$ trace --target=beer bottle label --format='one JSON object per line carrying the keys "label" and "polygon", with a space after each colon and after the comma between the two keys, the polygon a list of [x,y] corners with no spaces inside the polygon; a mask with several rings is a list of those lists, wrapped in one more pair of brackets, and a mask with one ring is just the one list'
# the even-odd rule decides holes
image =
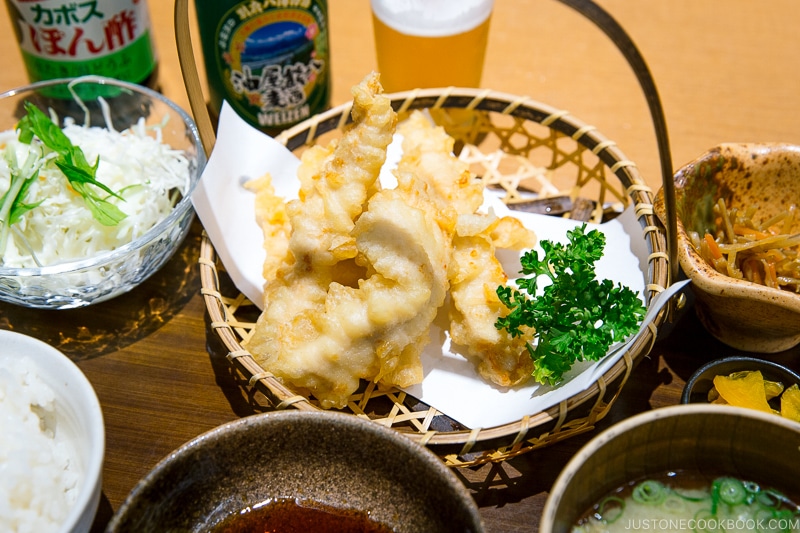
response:
{"label": "beer bottle label", "polygon": [[25,64],[31,81],[96,74],[135,83],[141,83],[154,73],[156,58],[146,0],[89,0],[77,2],[73,0],[6,0]]}
{"label": "beer bottle label", "polygon": [[[249,123],[269,133],[275,133],[326,109],[329,105],[330,91],[327,3],[317,0],[299,0],[286,2],[241,2],[226,11],[218,21],[214,35],[213,58],[205,57],[212,94],[212,106],[218,109],[223,98]],[[220,102],[214,102],[214,86],[218,84],[218,90]]]}

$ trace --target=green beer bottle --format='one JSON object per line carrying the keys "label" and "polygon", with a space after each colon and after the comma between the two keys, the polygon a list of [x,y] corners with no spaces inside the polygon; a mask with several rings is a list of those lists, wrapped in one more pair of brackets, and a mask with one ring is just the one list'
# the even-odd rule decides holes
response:
{"label": "green beer bottle", "polygon": [[195,0],[210,99],[209,106],[214,123],[224,100],[247,122],[268,134],[273,135],[329,107],[331,86],[327,4],[325,0]]}

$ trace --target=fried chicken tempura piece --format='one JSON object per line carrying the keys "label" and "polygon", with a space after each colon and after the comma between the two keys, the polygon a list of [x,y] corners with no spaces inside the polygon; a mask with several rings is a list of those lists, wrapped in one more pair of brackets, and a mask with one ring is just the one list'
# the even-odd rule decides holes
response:
{"label": "fried chicken tempura piece", "polygon": [[536,246],[537,240],[535,233],[531,230],[525,227],[520,220],[515,218],[506,216],[498,219],[490,225],[490,235],[495,248],[502,249],[517,250],[517,251]]}
{"label": "fried chicken tempura piece", "polygon": [[426,116],[419,111],[414,111],[404,123],[397,129],[403,136],[403,153],[397,170],[415,173],[432,187],[436,194],[440,208],[451,207],[459,214],[475,212],[482,204],[484,199],[483,194],[484,188],[482,182],[469,171],[468,166],[453,155],[454,139],[447,134],[443,128],[434,126]]}
{"label": "fried chicken tempura piece", "polygon": [[365,275],[355,288],[332,281],[326,288],[313,273],[293,278],[292,283],[275,290],[247,346],[262,366],[298,390],[313,394],[324,408],[343,407],[364,378],[389,386],[407,386],[422,380],[422,370],[419,355],[429,338],[429,328],[447,293],[448,238],[437,222],[433,206],[423,206],[424,194],[411,199],[403,187],[376,193],[356,223],[353,232],[359,254],[357,262],[365,267]]}
{"label": "fried chicken tempura piece", "polygon": [[516,219],[500,218],[484,215],[463,215],[459,219],[456,236],[453,240],[453,250],[450,273],[450,291],[452,302],[450,317],[450,334],[454,343],[464,347],[482,377],[500,386],[514,386],[530,379],[533,369],[533,363],[525,344],[533,338],[533,330],[526,331],[524,335],[513,337],[505,330],[499,330],[494,326],[497,319],[509,311],[499,299],[496,292],[498,286],[507,282],[508,278],[496,256],[495,238],[500,238],[506,244],[522,245],[530,243],[531,235]]}
{"label": "fried chicken tempura piece", "polygon": [[[383,95],[375,75],[354,88],[353,123],[337,144],[324,148],[310,148],[304,155],[298,175],[302,183],[299,199],[286,205],[292,228],[287,261],[265,287],[265,307],[246,346],[262,366],[298,390],[315,395],[323,407],[343,407],[362,379],[403,387],[422,380],[419,352],[427,341],[429,328],[446,295],[449,243],[434,205],[428,199],[426,190],[410,177],[398,177],[398,189],[378,192],[377,179],[397,120],[387,98]],[[453,218],[441,218],[451,222],[447,230],[452,233]],[[352,276],[352,270],[358,270],[361,276]],[[342,278],[359,280],[341,283]]]}
{"label": "fried chicken tempura piece", "polygon": [[371,356],[378,366],[367,377],[379,383],[404,387],[422,381],[420,353],[429,340],[430,327],[447,294],[447,271],[449,260],[449,233],[453,228],[440,225],[441,220],[424,192],[417,191],[413,177],[400,175],[398,188],[379,192],[370,199],[368,208],[358,220],[354,231],[360,255],[358,261],[367,268],[367,277],[361,281],[356,289],[332,283],[327,309],[329,316],[336,317],[335,328],[344,328],[355,341],[348,350],[348,354],[363,352],[365,359]]}
{"label": "fried chicken tempura piece", "polygon": [[280,267],[286,259],[289,247],[289,239],[291,232],[291,226],[285,207],[284,199],[276,195],[272,182],[271,174],[266,174],[261,177],[245,183],[245,187],[255,193],[255,205],[256,219],[264,236],[263,247],[267,253],[262,268],[262,273],[265,280],[273,279]]}
{"label": "fried chicken tempura piece", "polygon": [[386,156],[386,148],[392,139],[397,118],[389,100],[383,95],[377,74],[373,73],[353,88],[352,123],[338,142],[325,147],[315,146],[304,152],[298,175],[300,182],[299,199],[287,205],[292,227],[291,250],[297,260],[311,259],[315,265],[334,265],[340,260],[356,257],[355,241],[350,233],[367,200],[380,187],[377,179]]}
{"label": "fried chicken tempura piece", "polygon": [[512,386],[523,382],[530,378],[533,368],[525,343],[533,338],[533,333],[515,338],[495,327],[496,319],[508,311],[496,295],[496,288],[509,280],[495,254],[497,248],[521,249],[535,245],[535,235],[514,218],[476,212],[483,202],[483,185],[469,170],[467,165],[452,154],[454,140],[440,127],[435,127],[422,113],[414,112],[400,128],[403,138],[403,155],[397,168],[417,174],[437,192],[439,206],[452,206],[457,211],[458,219],[452,241],[452,253],[449,271],[451,303],[449,330],[452,340],[466,349],[469,357],[483,378],[502,386]]}

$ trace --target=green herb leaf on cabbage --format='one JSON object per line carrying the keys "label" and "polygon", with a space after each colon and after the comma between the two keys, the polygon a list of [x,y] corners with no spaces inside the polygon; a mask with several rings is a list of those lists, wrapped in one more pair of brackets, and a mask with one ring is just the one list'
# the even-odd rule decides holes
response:
{"label": "green herb leaf on cabbage", "polygon": [[91,166],[80,147],[74,145],[60,127],[51,121],[49,117],[37,107],[26,101],[25,106],[27,113],[20,121],[17,126],[20,141],[29,145],[35,136],[39,138],[45,146],[58,155],[55,164],[62,171],[75,191],[82,196],[95,219],[102,224],[108,226],[115,226],[127,215],[107,198],[112,197],[125,201],[117,194],[95,178],[99,162],[99,158]]}
{"label": "green herb leaf on cabbage", "polygon": [[24,214],[39,205],[41,201],[31,204],[23,202],[31,184],[38,176],[42,161],[31,151],[21,167],[20,167],[13,149],[8,149],[3,153],[10,171],[9,187],[0,200],[0,256],[4,253],[11,225],[19,221]]}

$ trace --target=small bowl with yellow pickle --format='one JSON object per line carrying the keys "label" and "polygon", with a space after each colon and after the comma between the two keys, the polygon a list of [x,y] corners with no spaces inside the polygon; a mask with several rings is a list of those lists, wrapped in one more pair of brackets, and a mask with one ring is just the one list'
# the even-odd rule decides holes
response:
{"label": "small bowl with yellow pickle", "polygon": [[[717,339],[736,349],[751,352],[775,353],[789,349],[800,343],[800,178],[800,147],[783,143],[727,143],[713,148],[677,171],[674,176],[678,241],[677,253],[681,268],[691,282],[696,299],[696,311],[705,328]],[[663,188],[656,198],[656,212],[665,220]]]}
{"label": "small bowl with yellow pickle", "polygon": [[800,523],[800,480],[794,466],[800,457],[800,424],[772,414],[735,406],[694,403],[650,410],[624,420],[601,432],[576,453],[554,483],[544,507],[539,533],[566,533],[653,531],[796,531]]}
{"label": "small bowl with yellow pickle", "polygon": [[700,368],[689,378],[683,390],[681,403],[709,403],[719,405],[728,404],[777,414],[800,423],[800,376],[785,366],[769,360],[737,355],[711,361]]}

